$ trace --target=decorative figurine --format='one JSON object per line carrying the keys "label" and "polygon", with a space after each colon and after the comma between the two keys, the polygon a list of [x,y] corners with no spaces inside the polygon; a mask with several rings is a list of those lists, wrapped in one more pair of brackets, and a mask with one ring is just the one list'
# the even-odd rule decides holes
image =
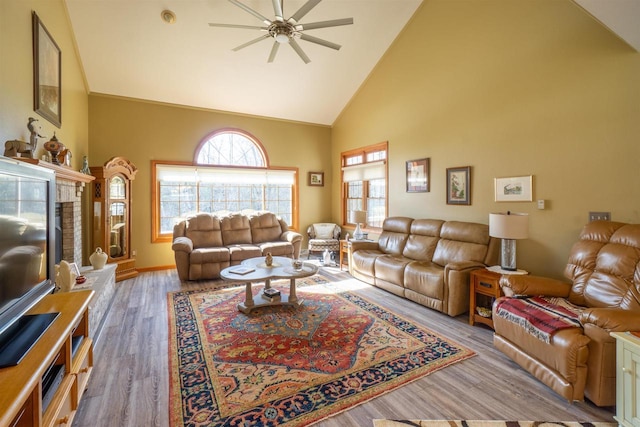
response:
{"label": "decorative figurine", "polygon": [[67,261],[61,260],[59,265],[55,266],[56,272],[56,283],[62,292],[70,292],[74,285],[75,285],[76,273],[72,271],[71,266]]}
{"label": "decorative figurine", "polygon": [[71,150],[65,147],[65,148],[60,151],[57,157],[58,161],[61,165],[70,166],[71,164],[72,153]]}
{"label": "decorative figurine", "polygon": [[82,169],[80,169],[80,172],[84,174],[90,175],[91,173],[88,162],[88,158],[85,154],[85,156],[83,156]]}
{"label": "decorative figurine", "polygon": [[265,259],[265,264],[267,267],[271,267],[273,263],[273,258],[271,253],[269,252],[267,252]]}
{"label": "decorative figurine", "polygon": [[5,145],[4,156],[9,157],[18,157],[33,158],[38,144],[37,139],[39,137],[45,137],[39,133],[37,124],[38,120],[31,117],[29,117],[27,126],[30,132],[30,140],[28,143],[23,141],[18,140],[6,141]]}
{"label": "decorative figurine", "polygon": [[51,153],[51,158],[52,164],[61,165],[59,161],[58,156],[60,152],[66,149],[66,146],[59,141],[56,136],[54,131],[54,134],[50,141],[44,142],[44,149]]}

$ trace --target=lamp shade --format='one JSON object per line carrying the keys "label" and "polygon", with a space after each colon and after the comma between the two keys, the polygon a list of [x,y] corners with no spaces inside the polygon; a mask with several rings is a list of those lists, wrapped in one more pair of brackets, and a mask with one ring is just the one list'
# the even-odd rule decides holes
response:
{"label": "lamp shade", "polygon": [[356,224],[365,223],[366,223],[367,217],[367,213],[366,211],[356,210],[357,211],[352,211],[352,215],[351,222]]}
{"label": "lamp shade", "polygon": [[524,239],[528,238],[528,214],[524,213],[515,213],[507,212],[505,213],[491,213],[489,220],[489,234],[493,237],[505,239]]}

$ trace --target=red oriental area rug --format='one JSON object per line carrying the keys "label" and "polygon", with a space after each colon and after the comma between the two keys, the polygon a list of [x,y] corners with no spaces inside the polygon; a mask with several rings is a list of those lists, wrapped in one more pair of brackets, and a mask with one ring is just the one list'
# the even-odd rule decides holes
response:
{"label": "red oriental area rug", "polygon": [[[237,304],[244,300],[244,288],[174,292],[168,294],[169,325],[170,415],[171,426],[300,426],[310,424],[350,408],[444,367],[472,356],[472,351],[384,309],[365,299],[349,292],[337,292],[319,276],[299,281],[298,289],[304,305],[296,309],[281,306],[258,308],[248,315],[238,312]],[[286,292],[287,282],[276,282],[274,287]],[[254,286],[256,295],[261,286]]]}

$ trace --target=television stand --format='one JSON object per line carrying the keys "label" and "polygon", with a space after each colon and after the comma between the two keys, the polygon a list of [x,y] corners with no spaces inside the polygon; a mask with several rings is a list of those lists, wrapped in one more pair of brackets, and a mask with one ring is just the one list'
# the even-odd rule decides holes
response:
{"label": "television stand", "polygon": [[71,425],[80,400],[85,390],[93,368],[93,341],[89,334],[89,305],[94,295],[92,290],[47,295],[26,314],[59,313],[57,319],[51,324],[17,365],[0,369],[0,426],[28,426],[51,427],[58,425]]}
{"label": "television stand", "polygon": [[0,368],[17,365],[42,335],[59,315],[59,313],[44,313],[40,314],[25,315],[21,317],[5,331],[0,339]]}

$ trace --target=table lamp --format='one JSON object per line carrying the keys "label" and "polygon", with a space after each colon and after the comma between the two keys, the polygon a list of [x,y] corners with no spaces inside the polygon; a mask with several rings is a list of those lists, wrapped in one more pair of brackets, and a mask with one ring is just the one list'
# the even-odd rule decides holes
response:
{"label": "table lamp", "polygon": [[356,210],[357,211],[352,211],[352,215],[351,222],[357,224],[354,233],[354,240],[363,240],[363,233],[360,227],[360,223],[366,223],[367,215],[366,211]]}
{"label": "table lamp", "polygon": [[508,211],[505,213],[491,213],[489,220],[489,232],[490,236],[502,239],[501,244],[501,269],[509,271],[517,271],[516,264],[516,240],[528,238],[528,214],[524,213],[512,213]]}

